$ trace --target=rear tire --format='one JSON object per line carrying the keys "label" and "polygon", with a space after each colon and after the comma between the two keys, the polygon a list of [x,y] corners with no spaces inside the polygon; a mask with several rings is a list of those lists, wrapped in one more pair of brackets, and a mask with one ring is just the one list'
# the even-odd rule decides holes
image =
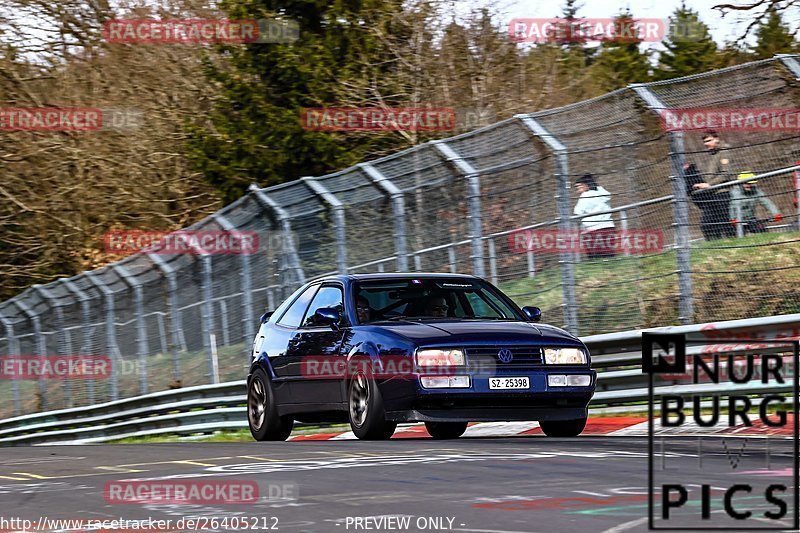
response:
{"label": "rear tire", "polygon": [[575,437],[581,434],[585,427],[587,421],[586,417],[578,419],[572,420],[546,421],[540,421],[540,426],[543,432],[549,437]]}
{"label": "rear tire", "polygon": [[467,422],[425,422],[426,429],[432,438],[439,440],[450,439],[454,439],[460,437],[466,431],[468,424]]}
{"label": "rear tire", "polygon": [[279,416],[271,383],[267,375],[261,368],[257,368],[252,374],[248,386],[247,401],[248,423],[251,434],[256,441],[285,441],[291,433],[294,421],[290,416]]}
{"label": "rear tire", "polygon": [[357,371],[348,385],[348,412],[351,428],[356,437],[363,440],[387,440],[393,435],[397,424],[386,420],[380,392],[374,380],[370,378],[362,371]]}

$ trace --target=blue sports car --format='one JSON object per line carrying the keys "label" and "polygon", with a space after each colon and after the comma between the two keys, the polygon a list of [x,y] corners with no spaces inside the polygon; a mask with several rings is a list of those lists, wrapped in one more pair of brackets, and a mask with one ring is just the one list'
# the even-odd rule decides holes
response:
{"label": "blue sports car", "polygon": [[424,421],[431,436],[440,439],[461,437],[470,421],[538,421],[545,435],[564,437],[580,435],[587,421],[587,406],[595,390],[596,374],[590,367],[589,351],[579,339],[561,329],[539,323],[542,314],[537,307],[520,308],[490,283],[474,276],[445,274],[395,274],[341,275],[317,279],[301,287],[273,312],[265,314],[253,346],[253,357],[247,380],[248,425],[255,440],[286,440],[295,420],[305,422],[348,421],[358,439],[389,439],[399,422]]}

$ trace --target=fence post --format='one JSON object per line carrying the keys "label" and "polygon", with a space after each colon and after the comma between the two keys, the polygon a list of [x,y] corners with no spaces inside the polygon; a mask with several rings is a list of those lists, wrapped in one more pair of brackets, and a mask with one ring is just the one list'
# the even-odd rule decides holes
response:
{"label": "fence post", "polygon": [[359,163],[357,166],[382,190],[388,195],[392,203],[394,234],[397,267],[399,272],[407,272],[409,267],[408,264],[408,255],[406,241],[406,220],[404,196],[401,190],[372,165],[368,163]]}
{"label": "fence post", "polygon": [[[66,278],[60,278],[57,281],[63,284],[67,290],[75,296],[80,303],[82,320],[83,325],[82,329],[81,346],[80,350],[81,355],[90,354],[91,334],[91,310],[89,302],[90,300],[89,296],[84,292],[72,281]],[[95,394],[95,378],[86,380],[88,401],[90,405],[94,405],[96,401]]]}
{"label": "fence post", "polygon": [[161,271],[167,282],[167,288],[168,294],[167,299],[170,318],[170,330],[172,339],[170,352],[172,357],[172,377],[175,382],[181,380],[180,353],[182,344],[181,341],[182,319],[177,299],[177,295],[178,289],[175,269],[169,265],[167,261],[155,253],[150,253],[146,255]]}
{"label": "fence post", "polygon": [[118,375],[119,359],[121,355],[116,341],[114,293],[99,278],[97,271],[87,271],[86,276],[90,283],[94,286],[102,293],[104,297],[106,332],[106,348],[111,361],[112,369],[110,378],[110,389],[111,401],[118,400]]}
{"label": "fence post", "polygon": [[496,285],[498,284],[497,261],[495,244],[494,239],[490,237],[487,242],[488,246],[489,261],[490,271],[490,277],[492,284]]}
{"label": "fence post", "polygon": [[212,334],[214,325],[212,283],[213,276],[211,260],[211,256],[205,251],[195,247],[195,252],[200,258],[202,270],[201,281],[201,292],[203,296],[203,300],[201,308],[201,315],[203,344],[207,354],[208,360],[209,383],[216,384],[216,375],[214,371],[214,353],[215,348],[212,344],[210,336]]}
{"label": "fence post", "polygon": [[[32,323],[36,340],[37,357],[41,358],[46,357],[46,343],[41,328],[41,323],[37,314],[33,312],[31,308],[20,299],[24,294],[12,300],[12,303],[16,305],[26,316]],[[42,411],[48,410],[49,404],[47,397],[47,393],[43,373],[39,374],[38,385],[41,402],[40,405]]]}
{"label": "fence post", "polygon": [[[57,335],[56,341],[57,347],[57,355],[62,356],[75,355],[70,353],[72,350],[71,333],[65,330],[64,317],[62,306],[56,303],[56,298],[51,294],[50,290],[39,284],[35,284],[30,288],[38,294],[43,300],[47,302],[48,308],[55,313],[55,320]],[[74,407],[74,401],[71,381],[65,377],[63,381],[64,401],[64,407],[69,408]]]}
{"label": "fence post", "polygon": [[304,272],[294,242],[291,225],[291,218],[286,210],[284,209],[255,184],[251,184],[249,191],[253,193],[256,201],[263,207],[271,211],[277,220],[281,228],[283,235],[283,254],[287,259],[287,263],[295,276],[298,286],[305,284],[306,280]]}
{"label": "fence post", "polygon": [[302,177],[301,180],[310,189],[312,193],[321,198],[323,202],[329,206],[334,221],[336,246],[337,270],[340,274],[347,274],[347,263],[346,232],[344,206],[341,201],[314,177]]}
{"label": "fence post", "polygon": [[[516,115],[515,117],[537,138],[541,140],[553,154],[555,159],[557,187],[555,197],[557,206],[559,231],[566,236],[572,230],[570,196],[569,166],[566,146],[530,115]],[[575,285],[574,259],[571,251],[563,250],[559,252],[559,261],[561,268],[562,286],[564,302],[564,320],[567,330],[575,335],[579,334]]]}
{"label": "fence post", "polygon": [[119,264],[114,264],[110,268],[118,274],[125,284],[133,291],[135,311],[137,352],[139,365],[138,371],[139,375],[139,391],[141,395],[147,394],[148,390],[147,360],[148,348],[146,327],[144,314],[143,293],[142,287],[130,273],[126,268]]}
{"label": "fence post", "polygon": [[[251,352],[249,348],[253,341],[255,334],[253,327],[254,321],[252,291],[252,281],[251,274],[250,255],[243,252],[239,254],[240,266],[240,275],[242,295],[242,319],[244,343],[244,351],[246,358],[246,362],[249,363]],[[237,227],[220,214],[216,213],[212,217],[220,226],[224,231],[231,232],[237,231]],[[223,341],[226,345],[229,341],[229,333],[226,326],[223,330]],[[228,320],[223,314],[222,319]],[[224,306],[224,301],[220,303]]]}
{"label": "fence post", "polygon": [[[681,324],[690,324],[693,317],[693,300],[691,270],[691,249],[689,245],[689,221],[688,198],[685,182],[684,167],[685,157],[684,136],[683,132],[668,132],[670,151],[670,158],[672,170],[673,198],[673,205],[679,290],[679,302],[678,317]],[[644,84],[636,84],[629,86],[645,103],[651,110],[660,115],[662,111],[668,109],[653,92]]]}
{"label": "fence post", "polygon": [[534,278],[536,274],[535,260],[535,256],[533,250],[528,250],[526,253],[527,262],[528,270],[528,278]]}
{"label": "fence post", "polygon": [[[9,354],[7,354],[13,357],[17,357],[20,355],[18,349],[17,340],[15,336],[12,322],[5,315],[0,315],[0,323],[2,323],[5,329]],[[22,414],[19,387],[16,376],[14,374],[11,380],[13,403],[14,401],[14,412],[15,416],[19,416]]]}
{"label": "fence post", "polygon": [[483,242],[482,235],[482,221],[480,181],[479,172],[468,162],[458,154],[443,140],[431,141],[432,146],[442,155],[445,160],[451,163],[466,180],[467,190],[468,218],[472,248],[471,256],[474,276],[485,277]]}

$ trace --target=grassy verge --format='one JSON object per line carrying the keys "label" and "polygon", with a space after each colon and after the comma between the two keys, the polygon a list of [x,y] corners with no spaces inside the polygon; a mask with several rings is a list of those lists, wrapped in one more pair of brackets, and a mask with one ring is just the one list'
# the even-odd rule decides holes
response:
{"label": "grassy verge", "polygon": [[[800,312],[800,232],[758,234],[709,242],[703,241],[691,247],[691,266],[694,301],[693,322],[707,322]],[[575,264],[575,274],[579,329],[581,335],[676,324],[678,295],[675,251],[670,251],[658,254],[637,256],[620,256],[613,259],[585,261]],[[523,278],[500,283],[500,288],[521,305],[537,305],[546,313],[544,319],[555,324],[562,323],[563,294],[560,269],[554,268],[539,273],[533,278]]]}

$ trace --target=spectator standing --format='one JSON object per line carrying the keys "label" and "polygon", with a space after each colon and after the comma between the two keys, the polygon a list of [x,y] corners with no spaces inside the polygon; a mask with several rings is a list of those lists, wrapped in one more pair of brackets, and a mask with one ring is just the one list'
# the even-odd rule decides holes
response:
{"label": "spectator standing", "polygon": [[591,174],[585,174],[575,182],[576,189],[581,194],[574,208],[574,215],[584,215],[594,213],[601,214],[583,217],[580,222],[582,231],[581,238],[581,247],[585,249],[588,259],[611,257],[615,256],[614,244],[617,240],[614,223],[610,213],[602,213],[611,209],[610,204],[611,193],[599,185]]}
{"label": "spectator standing", "polygon": [[695,199],[702,212],[701,225],[705,239],[710,240],[735,236],[735,229],[730,223],[729,213],[730,199],[730,192],[723,188],[706,191],[708,188],[734,179],[733,167],[730,157],[730,147],[726,144],[722,143],[717,132],[713,131],[708,131],[703,134],[703,143],[707,150],[701,156],[698,165],[701,174],[702,180],[692,185],[694,195],[699,195],[700,199]]}
{"label": "spectator standing", "polygon": [[[730,219],[735,224],[743,224],[745,233],[762,233],[768,231],[765,222],[757,217],[757,208],[759,204],[767,210],[771,218],[777,222],[782,221],[782,216],[777,206],[757,187],[757,180],[752,180],[733,187],[731,191]],[[743,173],[738,176],[738,180],[746,180],[756,175],[752,173]]]}

